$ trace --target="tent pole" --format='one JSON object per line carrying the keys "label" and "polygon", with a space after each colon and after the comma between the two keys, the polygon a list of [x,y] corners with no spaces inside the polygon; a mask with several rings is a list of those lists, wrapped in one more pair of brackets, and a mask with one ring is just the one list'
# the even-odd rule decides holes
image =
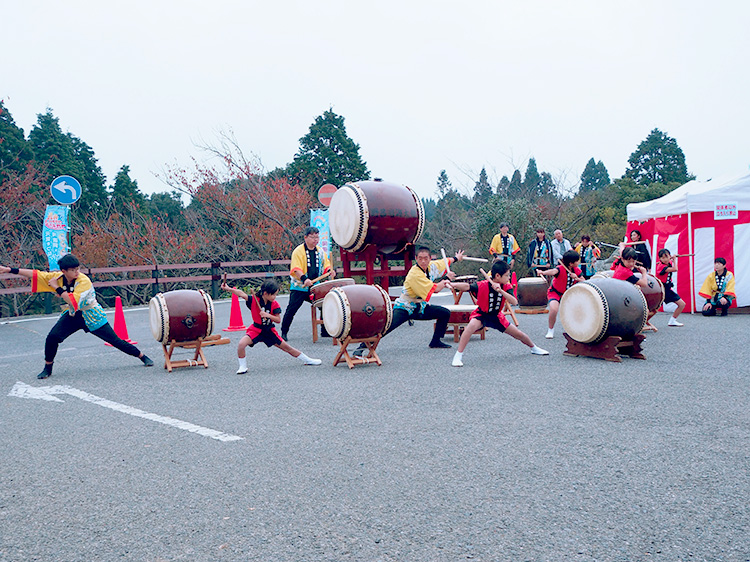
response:
{"label": "tent pole", "polygon": [[693,244],[693,235],[692,226],[691,213],[688,209],[688,227],[689,259],[690,283],[691,303],[691,314],[695,314],[695,303],[696,305],[694,286],[695,288],[694,281],[695,274],[694,267]]}

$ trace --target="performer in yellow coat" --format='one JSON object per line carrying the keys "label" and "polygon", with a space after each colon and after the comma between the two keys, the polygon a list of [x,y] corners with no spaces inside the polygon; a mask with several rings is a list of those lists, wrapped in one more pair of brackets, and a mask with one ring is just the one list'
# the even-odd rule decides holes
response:
{"label": "performer in yellow coat", "polygon": [[726,316],[729,308],[736,297],[735,290],[735,282],[734,275],[726,267],[726,260],[721,257],[716,257],[714,265],[714,270],[705,280],[698,294],[705,298],[706,302],[702,309],[703,316],[715,316],[717,313],[717,309],[721,310],[721,316]]}
{"label": "performer in yellow coat", "polygon": [[148,367],[153,366],[153,361],[136,347],[118,337],[108,322],[104,311],[98,302],[92,282],[85,274],[81,273],[79,260],[71,254],[66,254],[58,262],[61,271],[43,272],[45,271],[0,266],[0,273],[11,273],[32,279],[32,292],[53,292],[62,298],[65,303],[62,314],[47,336],[45,344],[45,367],[37,376],[40,380],[51,376],[53,363],[60,343],[79,330],[89,332],[127,354],[141,359],[144,365]]}
{"label": "performer in yellow coat", "polygon": [[500,233],[496,234],[493,238],[490,245],[489,252],[494,259],[502,259],[513,268],[516,253],[520,252],[520,247],[514,236],[509,233],[509,226],[507,222],[502,222],[500,226]]}

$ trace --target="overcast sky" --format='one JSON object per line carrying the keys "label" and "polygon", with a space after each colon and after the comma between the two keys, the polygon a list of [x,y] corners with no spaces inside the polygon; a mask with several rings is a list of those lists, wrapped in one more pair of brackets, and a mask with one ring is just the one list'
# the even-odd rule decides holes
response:
{"label": "overcast sky", "polygon": [[290,163],[312,121],[330,107],[345,118],[346,127],[373,175],[408,185],[424,197],[433,197],[438,173],[445,168],[455,187],[471,188],[483,165],[494,182],[535,158],[539,169],[574,186],[590,157],[603,161],[613,179],[624,174],[629,156],[655,126],[675,138],[685,153],[689,170],[700,179],[748,171],[750,163],[750,2],[744,1],[487,1],[483,2],[401,1],[252,1],[132,0],[127,2],[0,0],[1,23],[0,96],[27,137],[39,114],[50,107],[64,129],[92,146],[109,184],[124,163],[144,193],[169,190],[153,173],[202,155],[194,144],[214,141],[219,131],[232,129],[245,153],[256,153],[267,170]]}

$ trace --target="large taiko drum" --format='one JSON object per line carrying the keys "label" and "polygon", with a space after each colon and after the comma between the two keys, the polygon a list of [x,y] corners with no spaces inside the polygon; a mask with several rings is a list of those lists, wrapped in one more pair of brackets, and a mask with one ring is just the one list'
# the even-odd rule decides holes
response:
{"label": "large taiko drum", "polygon": [[559,315],[564,331],[574,340],[583,343],[598,343],[610,336],[618,336],[624,339],[630,339],[645,327],[648,313],[646,300],[642,292],[634,285],[626,281],[602,278],[593,279],[577,283],[565,291],[560,302]]}
{"label": "large taiko drum", "polygon": [[355,284],[332,289],[323,300],[322,309],[323,320],[326,330],[332,337],[342,340],[349,336],[355,339],[360,338],[367,338],[385,334],[391,324],[393,312],[391,300],[387,292],[378,285]]}
{"label": "large taiko drum", "polygon": [[547,294],[549,286],[546,280],[541,277],[526,277],[518,280],[517,293],[517,298],[519,306],[523,308],[542,308],[547,306]]}
{"label": "large taiko drum", "polygon": [[212,334],[214,323],[214,311],[213,302],[210,296],[202,290],[177,290],[164,293],[159,293],[151,299],[149,305],[151,330],[155,339],[166,346],[172,341],[181,342],[193,341],[199,338],[205,338]]}
{"label": "large taiko drum", "polygon": [[338,189],[331,199],[329,210],[329,222],[331,235],[336,243],[345,250],[353,252],[359,251],[371,244],[376,246],[380,252],[387,254],[400,252],[409,244],[413,244],[420,238],[424,228],[425,218],[423,206],[418,195],[406,186],[376,180],[349,183]]}
{"label": "large taiko drum", "polygon": [[310,296],[313,306],[318,306],[322,305],[322,302],[325,297],[332,289],[343,286],[354,285],[355,283],[354,279],[350,278],[343,278],[339,279],[335,279],[318,283],[310,288]]}
{"label": "large taiko drum", "polygon": [[[650,273],[646,274],[648,279],[646,287],[638,286],[643,293],[647,303],[648,309],[651,312],[657,312],[663,303],[665,296],[665,292],[663,284],[659,279]],[[634,275],[640,279],[642,274],[637,273]]]}

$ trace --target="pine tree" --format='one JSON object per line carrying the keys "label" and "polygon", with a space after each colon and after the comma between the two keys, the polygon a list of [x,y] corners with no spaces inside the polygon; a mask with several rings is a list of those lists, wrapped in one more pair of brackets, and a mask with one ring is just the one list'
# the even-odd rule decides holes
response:
{"label": "pine tree", "polygon": [[129,175],[129,166],[123,165],[116,176],[112,187],[111,200],[117,210],[121,212],[126,209],[132,204],[139,208],[145,207],[146,197],[139,191],[137,182],[131,179]]}
{"label": "pine tree", "polygon": [[609,175],[602,161],[596,162],[592,157],[587,163],[580,180],[580,192],[599,190],[610,184],[610,180]]}
{"label": "pine tree", "polygon": [[509,198],[518,198],[523,197],[523,183],[520,171],[519,170],[515,170],[508,185],[507,193]]}
{"label": "pine tree", "polygon": [[540,195],[539,190],[539,186],[541,181],[541,177],[538,171],[535,158],[530,158],[527,167],[523,183],[523,192],[529,199]]}
{"label": "pine tree", "polygon": [[685,183],[695,178],[688,172],[685,157],[683,152],[678,145],[675,139],[668,136],[657,128],[651,131],[646,140],[642,141],[628,159],[629,167],[626,171],[624,177],[633,179],[637,184],[644,186],[654,183],[667,184],[671,182]]}
{"label": "pine tree", "polygon": [[444,197],[446,193],[452,189],[452,185],[447,174],[445,170],[441,170],[437,180],[437,190],[438,198]]}
{"label": "pine tree", "polygon": [[474,195],[473,200],[476,206],[482,205],[487,202],[492,194],[492,186],[490,185],[485,167],[483,167],[480,173],[479,178],[474,187]]}
{"label": "pine tree", "polygon": [[4,105],[2,100],[0,100],[0,173],[4,172],[22,172],[33,158],[33,151],[25,139],[23,130],[16,125],[11,114]]}
{"label": "pine tree", "polygon": [[308,133],[300,139],[300,148],[293,161],[287,168],[286,175],[292,180],[306,185],[312,192],[327,182],[339,186],[348,182],[369,179],[370,174],[359,153],[359,145],[347,136],[343,118],[330,109],[315,119]]}

